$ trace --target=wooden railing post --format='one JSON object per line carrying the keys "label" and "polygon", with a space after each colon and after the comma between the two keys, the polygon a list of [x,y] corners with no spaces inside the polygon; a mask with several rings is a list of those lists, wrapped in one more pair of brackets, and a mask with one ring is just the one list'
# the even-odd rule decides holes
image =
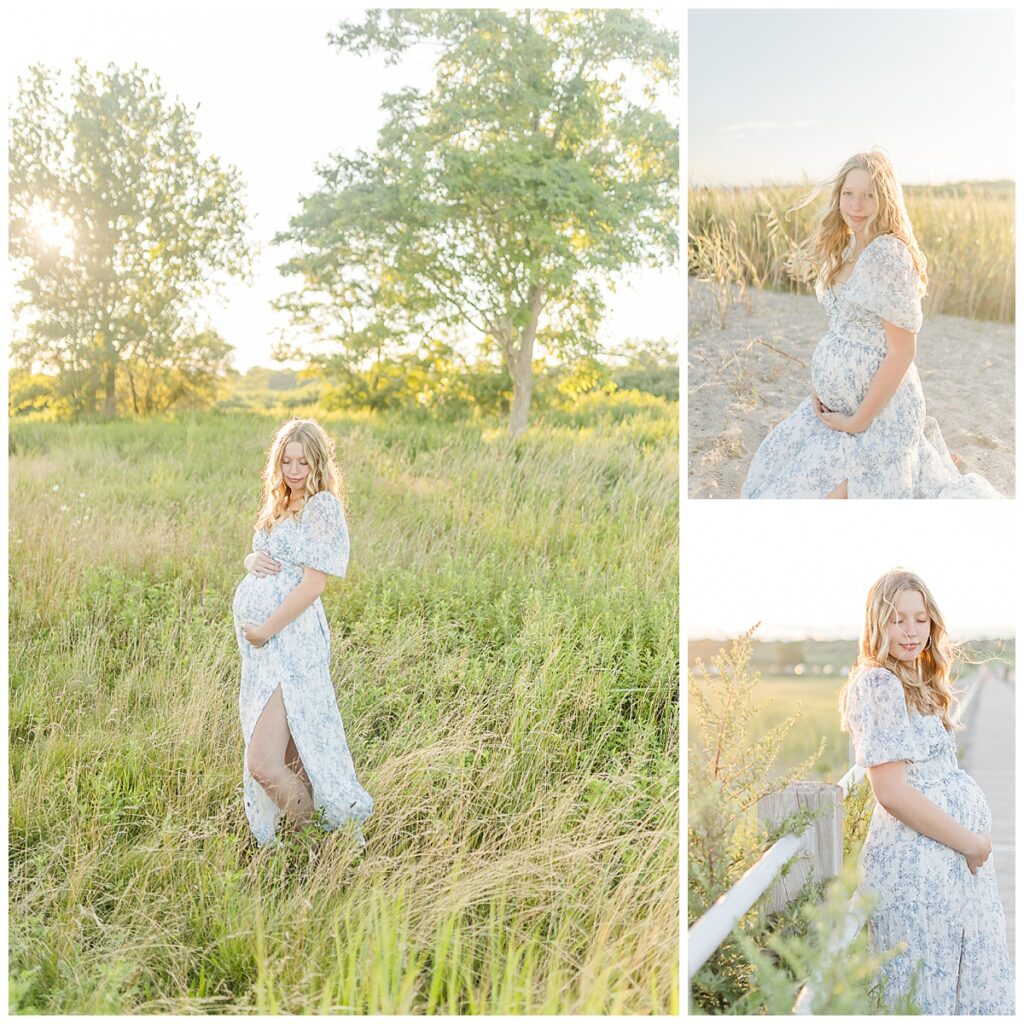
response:
{"label": "wooden railing post", "polygon": [[808,880],[824,882],[838,875],[841,867],[843,848],[843,792],[837,784],[818,782],[795,782],[781,790],[763,797],[758,803],[758,820],[770,828],[800,809],[824,810],[822,814],[808,829],[814,834],[808,837],[807,847],[812,853],[797,859],[783,878],[776,879],[762,906],[765,915],[782,910],[799,892]]}

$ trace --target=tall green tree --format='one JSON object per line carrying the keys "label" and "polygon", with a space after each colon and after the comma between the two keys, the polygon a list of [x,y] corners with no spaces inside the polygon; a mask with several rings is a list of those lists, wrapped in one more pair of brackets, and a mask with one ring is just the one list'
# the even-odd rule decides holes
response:
{"label": "tall green tree", "polygon": [[194,114],[179,101],[169,102],[156,78],[143,69],[92,71],[80,60],[72,73],[69,95],[59,73],[34,65],[20,81],[11,120],[9,149],[10,247],[22,295],[14,310],[25,326],[11,348],[15,363],[58,375],[57,388],[75,413],[95,413],[102,398],[104,415],[116,416],[121,366],[175,369],[174,353],[189,352],[188,377],[201,378],[224,361],[223,342],[197,349],[195,338],[212,340],[214,335],[197,331],[195,322],[203,299],[228,275],[249,275],[251,267],[240,174],[213,156],[201,156]]}
{"label": "tall green tree", "polygon": [[[343,22],[329,40],[340,50],[358,54],[383,51],[391,64],[412,45],[429,41],[439,47],[434,88],[425,94],[409,87],[384,98],[386,118],[374,152],[336,157],[318,169],[321,183],[276,241],[293,244],[295,255],[280,268],[301,278],[299,287],[277,301],[300,330],[335,346],[319,359],[325,371],[383,356],[389,348],[431,340],[445,330],[474,328],[503,358],[513,383],[510,432],[525,430],[533,386],[534,348],[539,343],[558,360],[594,352],[603,312],[600,283],[628,267],[674,263],[677,252],[678,130],[656,106],[658,87],[675,88],[678,39],[632,11],[602,10],[369,10],[361,24]],[[643,84],[643,103],[629,99],[625,69]],[[302,347],[281,345],[277,355],[294,358]]]}

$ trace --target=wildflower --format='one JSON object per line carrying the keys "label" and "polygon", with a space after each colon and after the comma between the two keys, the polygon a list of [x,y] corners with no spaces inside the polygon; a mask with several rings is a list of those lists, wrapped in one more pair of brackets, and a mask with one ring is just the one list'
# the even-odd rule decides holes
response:
{"label": "wildflower", "polygon": [[51,491],[55,492],[59,490],[59,484],[54,484]]}
{"label": "wildflower", "polygon": [[60,507],[60,511],[62,512],[66,512],[68,510],[68,506],[66,505],[61,505]]}
{"label": "wildflower", "polygon": [[79,496],[80,498],[84,498],[86,497],[86,493],[84,492],[79,492]]}

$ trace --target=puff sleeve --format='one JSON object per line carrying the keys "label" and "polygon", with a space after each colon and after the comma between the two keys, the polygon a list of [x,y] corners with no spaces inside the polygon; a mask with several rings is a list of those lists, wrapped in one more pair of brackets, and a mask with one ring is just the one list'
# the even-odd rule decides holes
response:
{"label": "puff sleeve", "polygon": [[896,676],[884,669],[876,668],[866,672],[855,679],[848,692],[846,708],[847,723],[854,749],[856,763],[866,768],[893,761],[916,759],[916,749],[902,685]]}
{"label": "puff sleeve", "polygon": [[881,235],[869,243],[860,257],[855,272],[847,286],[846,299],[860,306],[901,328],[915,334],[919,331],[923,320],[920,295],[920,281],[908,247],[902,240],[892,235]]}
{"label": "puff sleeve", "polygon": [[330,491],[321,491],[308,498],[303,518],[303,536],[301,559],[303,565],[336,576],[345,576],[349,555],[349,538],[342,505],[338,498]]}

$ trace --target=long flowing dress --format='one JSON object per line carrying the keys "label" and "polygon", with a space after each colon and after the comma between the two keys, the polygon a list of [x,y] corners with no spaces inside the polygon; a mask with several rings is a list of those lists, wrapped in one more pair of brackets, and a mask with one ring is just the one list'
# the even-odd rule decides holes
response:
{"label": "long flowing dress", "polygon": [[[896,392],[863,432],[854,434],[828,427],[816,415],[809,395],[788,418],[772,429],[755,452],[741,493],[744,498],[824,498],[846,479],[848,498],[997,498],[1003,496],[980,474],[961,474],[950,455],[934,417],[927,416],[917,366],[912,362]],[[815,291],[826,312],[829,323],[812,356],[811,377],[812,388],[827,408],[850,416],[858,409],[888,349],[883,320],[916,335],[922,324],[919,280],[907,245],[891,234],[878,235],[864,248],[847,282],[824,289],[819,279]]]}
{"label": "long flowing dress", "polygon": [[[862,891],[873,893],[878,901],[868,921],[870,945],[874,952],[888,949],[905,939],[908,948],[883,966],[886,1002],[891,1005],[898,996],[909,991],[915,965],[922,962],[918,998],[925,1014],[1014,1014],[1014,985],[1006,938],[1006,923],[997,890],[993,853],[973,876],[962,853],[909,828],[877,803],[860,857]],[[957,765],[955,738],[937,715],[921,715],[906,703],[902,685],[895,675],[881,668],[866,670],[852,682],[847,699],[847,717],[857,763],[865,767],[905,760],[907,781],[963,826],[975,832],[991,830],[991,812],[979,785]]]}
{"label": "long flowing dress", "polygon": [[244,622],[262,624],[302,580],[305,566],[336,576],[346,575],[350,541],[340,500],[328,490],[309,496],[299,516],[276,524],[271,533],[264,529],[254,533],[252,551],[266,552],[283,564],[280,571],[261,578],[248,573],[236,590],[233,601],[234,628],[242,659],[239,707],[246,754],[243,764],[243,785],[246,815],[259,846],[275,843],[280,810],[249,772],[247,756],[252,733],[266,703],[280,684],[290,732],[313,789],[314,812],[323,807],[325,828],[339,828],[354,819],[357,826],[371,814],[373,801],[357,780],[330,674],[330,632],[320,597],[259,649],[247,641],[240,630]]}

